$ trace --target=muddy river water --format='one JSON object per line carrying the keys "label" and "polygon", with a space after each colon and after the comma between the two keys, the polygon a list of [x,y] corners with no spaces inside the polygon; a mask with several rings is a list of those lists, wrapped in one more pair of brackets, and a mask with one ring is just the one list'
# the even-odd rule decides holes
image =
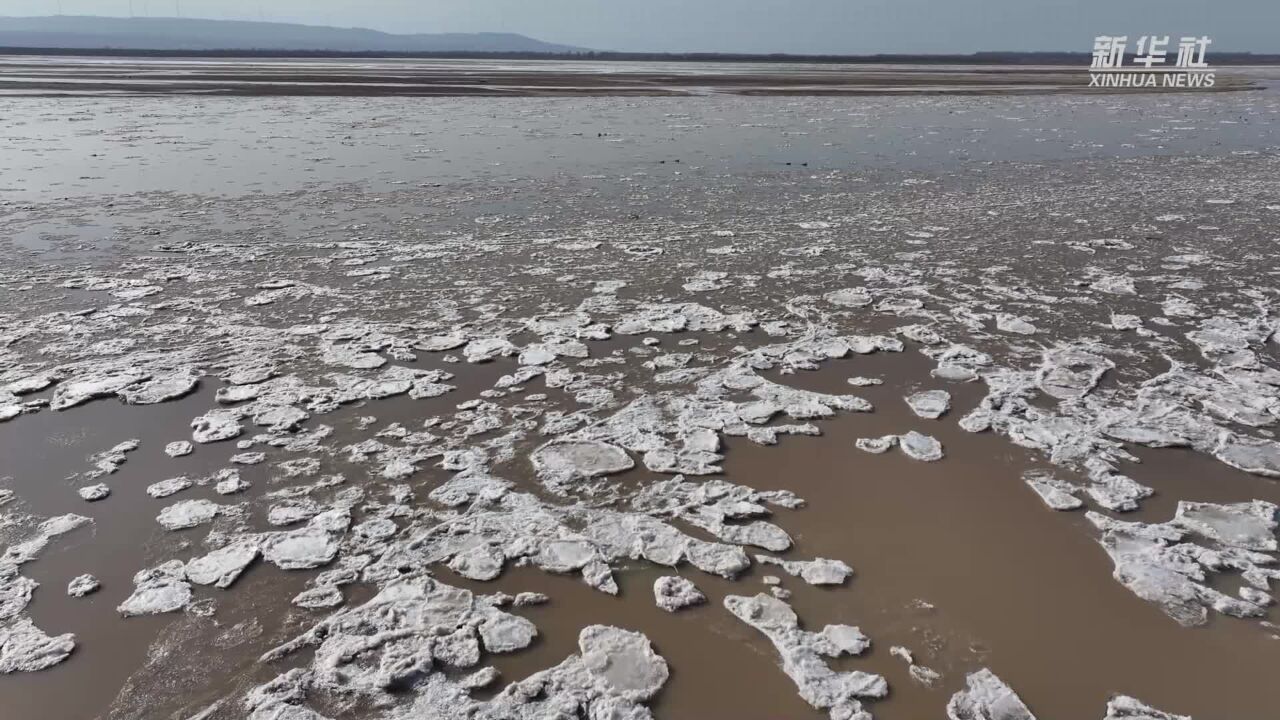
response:
{"label": "muddy river water", "polygon": [[1280,500],[1280,264],[1280,95],[1261,69],[1253,91],[1203,94],[587,97],[0,97],[0,717],[87,719],[719,718],[1269,720],[1280,706],[1277,525]]}

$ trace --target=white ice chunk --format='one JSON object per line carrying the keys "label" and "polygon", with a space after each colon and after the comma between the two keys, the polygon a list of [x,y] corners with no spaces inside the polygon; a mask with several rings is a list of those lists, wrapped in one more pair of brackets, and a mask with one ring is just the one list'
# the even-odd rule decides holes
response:
{"label": "white ice chunk", "polygon": [[689,606],[698,605],[706,602],[706,598],[691,580],[677,576],[665,576],[657,579],[654,584],[655,603],[661,608],[669,612],[674,612]]}
{"label": "white ice chunk", "polygon": [[932,437],[924,435],[915,431],[912,431],[898,437],[898,445],[904,454],[913,459],[926,462],[941,460],[944,455],[941,443]]}
{"label": "white ice chunk", "polygon": [[966,681],[967,687],[953,695],[947,706],[947,715],[950,720],[1035,720],[1035,717],[1014,691],[989,670],[984,668],[967,676]]}
{"label": "white ice chunk", "polygon": [[906,398],[906,402],[916,415],[925,419],[938,419],[950,409],[951,399],[950,393],[944,390],[930,390],[914,393]]}

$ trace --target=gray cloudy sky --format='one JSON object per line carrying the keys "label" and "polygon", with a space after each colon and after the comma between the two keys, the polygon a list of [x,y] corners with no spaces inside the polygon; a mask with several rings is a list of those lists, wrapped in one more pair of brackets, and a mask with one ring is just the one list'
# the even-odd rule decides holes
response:
{"label": "gray cloudy sky", "polygon": [[256,19],[371,28],[394,32],[506,31],[526,34],[543,40],[602,49],[646,51],[811,52],[815,53],[968,52],[979,50],[1090,50],[1095,34],[1210,35],[1214,50],[1280,51],[1280,0],[219,0],[0,0],[0,15],[84,14],[173,16],[180,5],[182,16],[234,19]]}

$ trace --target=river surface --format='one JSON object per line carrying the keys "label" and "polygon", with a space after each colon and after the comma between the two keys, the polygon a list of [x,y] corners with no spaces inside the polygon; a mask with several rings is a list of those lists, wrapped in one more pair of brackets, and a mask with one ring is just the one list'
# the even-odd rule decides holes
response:
{"label": "river surface", "polygon": [[[540,717],[552,708],[683,718],[947,717],[975,699],[964,688],[992,679],[1019,699],[1009,718],[1121,718],[1117,695],[1198,720],[1269,720],[1280,705],[1275,503],[1280,503],[1280,362],[1276,245],[1280,238],[1280,100],[1271,71],[1247,70],[1254,91],[1169,94],[959,93],[857,96],[708,93],[566,97],[316,97],[119,93],[0,96],[0,549],[0,716],[66,718],[279,718]],[[160,61],[148,73],[419,73],[535,76],[665,75],[706,88],[733,74],[793,87],[833,71],[827,67],[559,64]],[[131,62],[6,59],[0,77],[114,78]],[[677,575],[695,585],[705,601],[670,613],[657,605],[654,582]],[[101,588],[72,598],[67,583],[87,573]]]}

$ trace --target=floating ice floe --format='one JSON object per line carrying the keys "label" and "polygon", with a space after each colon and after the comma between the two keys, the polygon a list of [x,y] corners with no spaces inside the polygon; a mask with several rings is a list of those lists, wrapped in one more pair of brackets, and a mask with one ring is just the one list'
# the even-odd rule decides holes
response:
{"label": "floating ice floe", "polygon": [[934,329],[926,325],[920,324],[914,324],[900,327],[895,331],[912,341],[926,345],[935,345],[944,342],[943,337]]}
{"label": "floating ice floe", "polygon": [[146,492],[150,497],[158,499],[168,497],[193,486],[193,482],[185,476],[180,476],[153,483],[146,488]]}
{"label": "floating ice floe", "polygon": [[260,549],[252,540],[239,540],[188,562],[185,567],[185,573],[187,580],[198,585],[211,585],[221,588],[229,588],[243,572],[260,554]]}
{"label": "floating ice floe", "polygon": [[815,633],[800,629],[798,617],[788,604],[762,593],[752,597],[729,595],[724,600],[724,606],[739,619],[761,632],[773,643],[781,658],[783,671],[794,681],[802,698],[816,709],[826,711],[832,720],[871,720],[871,714],[864,710],[859,699],[884,697],[888,692],[888,684],[882,676],[858,671],[838,672],[831,670],[824,659],[861,654],[869,647],[870,641],[855,627],[844,625],[827,625],[821,632]]}
{"label": "floating ice floe", "polygon": [[268,512],[267,520],[270,525],[278,527],[286,526],[306,521],[320,513],[322,508],[314,501],[308,498],[287,500],[272,506]]}
{"label": "floating ice floe", "polygon": [[196,443],[205,444],[229,440],[239,436],[243,429],[236,414],[226,411],[212,411],[194,419],[191,424],[193,430],[192,438]]}
{"label": "floating ice floe", "polygon": [[901,646],[892,646],[889,654],[904,661],[908,666],[908,673],[912,680],[927,687],[933,687],[941,677],[939,673],[928,667],[917,663],[915,658],[909,649]]}
{"label": "floating ice floe", "polygon": [[858,438],[855,442],[855,446],[862,451],[874,454],[882,454],[888,451],[898,444],[898,435],[887,435],[877,438]]}
{"label": "floating ice floe", "polygon": [[66,514],[47,519],[39,524],[32,535],[22,541],[10,545],[0,557],[0,570],[6,565],[18,566],[35,559],[54,538],[67,533],[92,522],[90,518],[74,514]]}
{"label": "floating ice floe", "polygon": [[132,439],[120,443],[110,449],[94,455],[90,457],[90,462],[94,465],[94,469],[86,473],[86,477],[95,478],[114,473],[126,462],[126,454],[137,450],[140,445],[140,440]]}
{"label": "floating ice floe", "polygon": [[325,345],[322,350],[322,358],[325,363],[332,365],[354,369],[376,369],[386,364],[386,358],[362,348],[350,345]]}
{"label": "floating ice floe", "polygon": [[1101,278],[1093,282],[1090,286],[1091,289],[1108,294],[1119,295],[1134,295],[1136,292],[1134,281],[1131,277],[1114,275]]}
{"label": "floating ice floe", "polygon": [[873,297],[864,290],[857,288],[846,289],[838,290],[827,293],[824,297],[829,303],[842,307],[864,307],[873,303]]}
{"label": "floating ice floe", "polygon": [[[1115,564],[1114,578],[1136,595],[1159,606],[1166,614],[1184,626],[1201,625],[1207,621],[1209,608],[1228,615],[1245,618],[1264,616],[1271,579],[1280,579],[1280,569],[1273,567],[1274,557],[1248,549],[1252,547],[1273,547],[1277,508],[1272,504],[1255,502],[1236,505],[1185,504],[1179,506],[1179,515],[1170,523],[1152,524],[1120,522],[1090,511],[1086,516],[1102,533],[1100,542]],[[1237,571],[1248,586],[1239,598],[1231,597],[1209,586],[1209,573],[1228,570]],[[1188,531],[1197,533],[1217,546],[1210,548],[1183,541]]]}
{"label": "floating ice floe", "polygon": [[[394,577],[396,566],[444,563],[468,578],[487,580],[498,576],[506,562],[525,559],[550,572],[580,574],[586,583],[609,594],[618,592],[608,564],[622,558],[643,559],[670,567],[686,561],[703,571],[732,578],[751,564],[745,553],[738,546],[703,541],[689,536],[655,518],[643,514],[595,510],[554,511],[527,495],[509,492],[496,479],[481,483],[470,477],[468,481],[491,498],[488,510],[458,517],[431,527],[403,532],[377,562],[364,571],[368,577]],[[571,520],[578,530],[570,530],[565,523]]]}
{"label": "floating ice floe", "polygon": [[1132,697],[1121,695],[1116,695],[1109,700],[1106,707],[1106,714],[1103,720],[1193,720],[1190,716],[1177,715],[1157,710]]}
{"label": "floating ice floe", "polygon": [[669,612],[674,612],[684,608],[705,603],[706,598],[693,582],[685,578],[674,576],[665,576],[657,579],[654,584],[655,603],[661,608]]}
{"label": "floating ice floe", "polygon": [[315,610],[337,607],[345,601],[341,589],[333,585],[320,585],[303,591],[293,597],[292,604],[298,607]]}
{"label": "floating ice floe", "polygon": [[[295,430],[310,417],[309,413],[290,405],[270,405],[256,407],[251,419],[254,424],[274,432],[287,432]],[[404,391],[409,389],[406,383]]]}
{"label": "floating ice floe", "polygon": [[531,622],[506,612],[465,590],[448,586],[425,576],[398,581],[388,586],[363,605],[335,613],[304,634],[264,655],[265,662],[287,657],[305,648],[314,648],[314,659],[308,669],[289,671],[250,694],[247,708],[261,717],[278,717],[280,712],[308,712],[299,704],[312,697],[334,694],[365,696],[375,701],[388,700],[407,686],[420,689],[401,710],[406,717],[463,715],[501,717],[537,717],[551,711],[580,713],[593,717],[611,711],[625,717],[646,717],[641,704],[653,697],[669,677],[666,664],[641,634],[604,626],[589,626],[579,634],[580,655],[574,655],[558,666],[511,685],[489,701],[476,701],[466,692],[474,683],[451,681],[443,668],[468,669],[480,664],[483,652],[504,653],[527,647],[538,634]]}
{"label": "floating ice floe", "polygon": [[904,346],[900,340],[885,335],[855,335],[844,338],[850,351],[856,354],[865,355],[877,352],[903,352]]}
{"label": "floating ice floe", "polygon": [[756,555],[755,559],[760,563],[778,566],[789,574],[800,578],[812,585],[841,585],[853,574],[853,570],[843,561],[820,558],[809,561],[790,561],[763,555]]}
{"label": "floating ice floe", "polygon": [[490,338],[482,338],[471,340],[463,349],[463,353],[466,360],[471,363],[482,363],[491,361],[499,357],[509,357],[517,354],[519,350],[507,338],[494,337]]}
{"label": "floating ice floe", "polygon": [[1025,318],[1005,313],[997,313],[996,318],[996,326],[998,330],[1023,335],[1034,335],[1037,331],[1035,326]]}
{"label": "floating ice floe", "polygon": [[1140,330],[1143,326],[1143,322],[1140,316],[1128,314],[1113,313],[1111,316],[1111,328],[1118,330]]}
{"label": "floating ice floe", "polygon": [[153,377],[141,383],[122,389],[119,393],[124,402],[135,405],[149,405],[179,399],[195,391],[199,384],[199,376],[194,370],[182,370],[172,373]]}
{"label": "floating ice floe", "polygon": [[57,636],[49,636],[24,615],[0,622],[0,674],[8,674],[16,672],[36,672],[56,665],[68,658],[75,648],[75,635],[70,633]]}
{"label": "floating ice floe", "polygon": [[1213,455],[1227,465],[1250,473],[1270,477],[1280,477],[1280,442],[1270,440],[1237,435],[1228,431],[1222,431],[1217,445],[1213,450]]}
{"label": "floating ice floe", "polygon": [[67,594],[72,597],[82,597],[94,592],[100,588],[100,582],[93,575],[87,574],[83,574],[72,579],[69,583],[67,589]]}
{"label": "floating ice floe", "polygon": [[938,671],[923,665],[914,663],[908,667],[908,673],[912,680],[926,687],[932,688],[941,680],[942,676]]}
{"label": "floating ice floe", "polygon": [[968,382],[977,380],[982,369],[992,363],[992,358],[986,354],[963,345],[952,345],[944,349],[936,349],[930,348],[926,353],[936,360],[937,366],[931,371],[931,375],[940,379],[962,382]]}
{"label": "floating ice floe", "polygon": [[125,617],[129,617],[174,612],[183,608],[191,601],[192,595],[191,588],[185,577],[184,564],[180,561],[172,560],[151,569],[141,571],[133,577],[135,588],[134,593],[116,608]]}
{"label": "floating ice floe", "polygon": [[576,479],[585,480],[623,472],[634,467],[635,462],[622,448],[605,442],[586,440],[557,440],[538,448],[531,456],[531,462],[539,476],[552,485],[561,485]]}
{"label": "floating ice floe", "polygon": [[305,527],[294,530],[265,533],[261,537],[262,554],[265,560],[285,570],[297,570],[315,568],[330,564],[338,554],[341,534],[350,527],[350,511],[342,508],[334,508],[318,514],[310,519]]}
{"label": "floating ice floe", "polygon": [[119,372],[107,372],[76,377],[59,384],[50,403],[50,408],[54,410],[65,410],[95,399],[112,396],[130,386],[147,379],[150,374],[137,370],[127,370]]}
{"label": "floating ice floe", "polygon": [[111,490],[107,485],[99,483],[94,485],[86,486],[79,489],[78,493],[82,499],[91,502],[102,500],[109,496]]}
{"label": "floating ice floe", "polygon": [[915,431],[911,431],[903,435],[898,436],[898,446],[901,451],[912,459],[925,462],[934,462],[942,459],[944,455],[941,443],[934,438]]}
{"label": "floating ice floe", "polygon": [[906,398],[907,404],[917,416],[926,419],[938,419],[950,409],[951,401],[951,394],[944,390],[930,390],[914,393]]}
{"label": "floating ice floe", "polygon": [[716,480],[696,484],[686,481],[682,475],[653,483],[632,497],[632,507],[653,516],[678,518],[727,542],[743,545],[751,545],[775,552],[783,552],[791,547],[792,539],[782,528],[760,519],[771,514],[765,503],[792,508],[800,507],[803,501],[786,491],[759,492],[747,487]]}
{"label": "floating ice floe", "polygon": [[215,492],[221,495],[230,495],[244,491],[250,487],[250,483],[242,478],[239,472],[234,470],[229,470],[218,473],[215,477],[214,486]]}
{"label": "floating ice floe", "polygon": [[467,335],[460,333],[453,333],[423,338],[416,342],[414,348],[431,352],[442,352],[459,348],[468,343]]}
{"label": "floating ice floe", "polygon": [[1280,515],[1277,506],[1268,502],[1255,500],[1250,502],[1226,505],[1198,502],[1180,501],[1171,524],[1219,544],[1244,550],[1262,552],[1275,552],[1277,548],[1276,532]]}
{"label": "floating ice floe", "polygon": [[1038,387],[1050,396],[1063,400],[1075,400],[1083,397],[1094,389],[1106,372],[1115,367],[1113,362],[1083,347],[1072,345],[1064,345],[1045,352],[1036,379]]}
{"label": "floating ice floe", "polygon": [[204,499],[181,501],[162,509],[156,519],[158,523],[170,530],[186,529],[210,522],[215,518],[229,510],[228,506],[220,505]]}
{"label": "floating ice floe", "polygon": [[1023,476],[1024,481],[1041,499],[1047,506],[1054,510],[1063,511],[1075,510],[1083,506],[1083,502],[1074,494],[1080,490],[1079,487],[1055,477],[1050,473],[1042,471],[1027,471]]}
{"label": "floating ice floe", "polygon": [[989,670],[984,668],[967,676],[965,689],[954,694],[948,703],[946,710],[949,720],[1035,720],[1035,717],[1014,691]]}

